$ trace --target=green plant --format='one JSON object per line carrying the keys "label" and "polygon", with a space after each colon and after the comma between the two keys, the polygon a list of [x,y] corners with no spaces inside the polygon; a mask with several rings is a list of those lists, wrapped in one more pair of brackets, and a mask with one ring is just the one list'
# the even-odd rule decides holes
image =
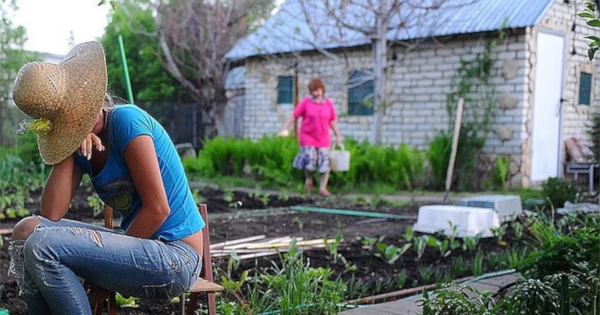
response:
{"label": "green plant", "polygon": [[502,268],[506,268],[509,266],[508,265],[505,260],[505,254],[504,254],[500,252],[491,252],[486,255],[484,270],[502,270]]}
{"label": "green plant", "polygon": [[423,306],[423,315],[492,315],[499,314],[500,307],[489,293],[479,291],[468,286],[464,286],[454,283],[443,284],[441,288],[434,291],[435,297],[430,297],[428,293],[423,294],[423,298],[419,299],[418,304]]}
{"label": "green plant", "polygon": [[427,245],[432,247],[438,249],[439,252],[441,257],[446,257],[450,255],[451,254],[450,245],[449,241],[447,239],[442,241],[441,241],[436,238],[432,236],[428,237]]}
{"label": "green plant", "polygon": [[[519,268],[519,265],[520,267],[525,256],[526,251],[524,250],[520,250],[516,247],[512,246],[505,251],[505,257],[504,261],[508,263],[508,268],[513,269]],[[488,254],[488,258],[489,260],[489,256]]]}
{"label": "green plant", "polygon": [[510,159],[506,156],[501,156],[496,159],[495,167],[492,174],[492,182],[495,187],[503,190],[507,190],[507,179],[509,168]]}
{"label": "green plant", "polygon": [[516,240],[519,241],[522,239],[523,233],[524,228],[522,223],[518,221],[513,221],[510,225],[512,229]]}
{"label": "green plant", "polygon": [[117,306],[124,308],[137,308],[140,306],[135,302],[140,299],[134,297],[124,298],[121,294],[117,292],[115,296],[115,301]]}
{"label": "green plant", "polygon": [[[274,265],[272,274],[264,274],[260,276],[264,284],[271,288],[278,301],[278,306],[281,314],[291,315],[298,314],[337,314],[340,310],[339,304],[344,295],[345,285],[339,280],[330,280],[331,270],[326,268],[312,268],[305,264],[293,241],[290,251],[282,256],[282,267]],[[302,309],[306,307],[310,307],[307,309]]]}
{"label": "green plant", "polygon": [[451,221],[447,221],[450,227],[450,234],[447,235],[449,242],[450,249],[454,250],[460,247],[460,243],[456,238],[458,234],[458,225],[453,224]]}
{"label": "green plant", "polygon": [[103,209],[104,204],[103,203],[97,195],[87,196],[87,202],[90,207],[93,211],[93,216],[95,217],[101,214]]}
{"label": "green plant", "polygon": [[[584,12],[578,13],[578,16],[588,20],[587,25],[598,28],[600,25],[600,20],[596,15],[596,10],[597,8],[595,2],[588,1],[585,4]],[[600,48],[600,38],[596,36],[587,36],[586,38],[590,40],[588,44],[588,56],[590,61],[594,59],[596,53]]]}
{"label": "green plant", "polygon": [[546,182],[542,184],[543,191],[545,195],[550,201],[552,206],[559,208],[563,207],[566,201],[577,202],[578,200],[580,190],[576,184],[567,182],[560,178],[549,178]]}
{"label": "green plant", "polygon": [[346,293],[348,298],[360,298],[367,295],[367,294],[370,289],[369,285],[361,278],[356,278],[354,274],[346,284],[347,285],[347,289]]}
{"label": "green plant", "polygon": [[432,173],[432,184],[434,188],[441,189],[444,187],[451,150],[452,141],[452,137],[450,133],[443,131],[439,131],[434,138],[429,144],[429,148],[427,152],[427,156]]}
{"label": "green plant", "polygon": [[480,232],[473,237],[470,236],[463,238],[463,250],[472,251],[476,249],[483,234],[484,233]]}
{"label": "green plant", "polygon": [[402,238],[408,243],[412,242],[412,241],[414,237],[413,227],[411,226],[409,226],[406,231],[402,234]]}
{"label": "green plant", "polygon": [[[371,250],[376,243],[378,242],[378,239],[373,237],[364,237],[361,242],[362,243],[362,247],[365,249]],[[383,238],[382,236],[379,240],[383,240]]]}
{"label": "green plant", "polygon": [[419,237],[415,237],[413,240],[413,245],[415,249],[417,255],[416,258],[417,261],[420,260],[425,251],[427,244],[428,240],[428,236],[424,235],[423,235]]}
{"label": "green plant", "polygon": [[503,224],[498,227],[489,229],[492,231],[492,232],[498,243],[498,244],[502,245],[506,245],[506,243],[503,239],[508,225],[507,224]]}
{"label": "green plant", "polygon": [[473,276],[478,276],[482,275],[484,271],[483,268],[483,253],[480,248],[476,253],[473,259],[472,264],[472,272]]}
{"label": "green plant", "polygon": [[468,265],[465,260],[462,256],[460,256],[452,258],[451,264],[452,272],[455,276],[459,276],[463,275],[467,273],[469,268]]}
{"label": "green plant", "polygon": [[338,231],[333,242],[328,242],[327,238],[323,239],[325,247],[327,251],[332,259],[334,264],[336,264],[338,259],[338,255],[340,255],[338,252],[339,245],[340,245],[343,239],[343,237],[342,233],[339,229]]}
{"label": "green plant", "polygon": [[434,273],[435,282],[438,283],[445,283],[449,282],[453,280],[453,277],[451,269],[443,270],[445,269],[436,269]]}
{"label": "green plant", "polygon": [[392,264],[398,260],[412,245],[411,243],[404,244],[402,247],[398,247],[392,244],[389,245],[381,242],[376,245],[378,252],[374,255],[381,258],[388,264]]}
{"label": "green plant", "polygon": [[505,299],[504,308],[507,314],[526,314],[531,315],[560,314],[560,310],[559,306],[560,296],[556,289],[540,280],[536,279],[519,279],[512,293]]}
{"label": "green plant", "polygon": [[297,216],[292,219],[292,224],[296,224],[298,227],[300,231],[302,231],[304,226],[304,220],[303,220]]}
{"label": "green plant", "polygon": [[407,273],[406,269],[402,269],[398,275],[396,277],[396,289],[402,289],[404,286],[406,282],[407,278]]}
{"label": "green plant", "polygon": [[418,268],[418,270],[419,278],[422,284],[426,284],[430,283],[431,277],[433,276],[434,272],[432,266],[426,266],[420,265]]}

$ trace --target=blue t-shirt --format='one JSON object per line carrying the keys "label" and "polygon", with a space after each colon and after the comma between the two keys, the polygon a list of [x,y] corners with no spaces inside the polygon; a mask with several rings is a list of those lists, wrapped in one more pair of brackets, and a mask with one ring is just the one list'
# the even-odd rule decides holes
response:
{"label": "blue t-shirt", "polygon": [[121,228],[126,230],[142,207],[142,201],[134,185],[123,155],[128,144],[136,137],[142,135],[148,135],[153,139],[162,178],[170,208],[169,216],[152,237],[170,241],[181,239],[203,229],[205,223],[199,213],[180,159],[172,142],[164,128],[146,112],[134,105],[119,105],[113,107],[109,115],[109,153],[105,166],[99,173],[94,175],[89,161],[82,156],[75,155],[75,166],[90,176],[91,180],[96,192],[103,201],[121,214]]}

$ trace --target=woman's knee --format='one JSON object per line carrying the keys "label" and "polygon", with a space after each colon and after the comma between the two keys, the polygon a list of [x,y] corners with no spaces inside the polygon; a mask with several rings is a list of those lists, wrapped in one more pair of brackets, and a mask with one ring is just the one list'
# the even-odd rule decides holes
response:
{"label": "woman's knee", "polygon": [[31,216],[32,217],[26,217],[21,220],[14,226],[12,236],[12,240],[23,240],[27,239],[41,222],[39,218]]}

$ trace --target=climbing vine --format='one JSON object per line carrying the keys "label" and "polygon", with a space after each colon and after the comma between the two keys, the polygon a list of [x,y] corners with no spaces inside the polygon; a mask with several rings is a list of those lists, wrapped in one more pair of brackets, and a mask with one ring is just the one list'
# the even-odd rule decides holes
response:
{"label": "climbing vine", "polygon": [[463,191],[476,189],[479,182],[475,176],[480,154],[485,145],[487,136],[490,130],[493,117],[496,90],[491,78],[496,60],[492,55],[494,48],[504,39],[506,34],[504,28],[501,28],[497,37],[490,40],[486,40],[484,52],[471,60],[462,59],[456,74],[451,83],[451,91],[447,96],[446,110],[450,118],[449,130],[453,130],[458,100],[464,98],[464,108],[457,153],[455,178],[458,182],[458,188]]}

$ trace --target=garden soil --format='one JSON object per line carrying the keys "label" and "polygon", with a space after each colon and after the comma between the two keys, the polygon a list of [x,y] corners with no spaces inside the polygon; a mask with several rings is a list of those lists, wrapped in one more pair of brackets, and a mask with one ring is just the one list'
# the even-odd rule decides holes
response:
{"label": "garden soil", "polygon": [[[423,284],[418,265],[431,266],[432,270],[443,270],[450,266],[450,259],[458,254],[468,260],[474,255],[457,249],[448,257],[442,258],[436,250],[428,248],[420,260],[416,261],[416,253],[412,248],[391,265],[375,255],[376,250],[372,248],[365,248],[362,241],[365,237],[377,238],[385,237],[384,243],[400,246],[402,235],[416,220],[402,220],[376,219],[357,216],[337,215],[308,212],[280,211],[278,215],[262,216],[245,216],[256,209],[287,209],[291,206],[303,206],[379,212],[407,215],[416,217],[419,205],[400,206],[384,202],[359,202],[337,197],[324,198],[320,197],[312,198],[282,195],[275,196],[260,192],[223,191],[210,188],[202,188],[198,193],[199,201],[208,205],[211,243],[215,243],[264,234],[267,238],[288,236],[300,238],[305,240],[333,238],[339,233],[344,237],[338,251],[346,262],[333,263],[331,255],[324,249],[304,250],[304,256],[312,267],[328,267],[332,269],[334,277],[340,277],[348,282],[353,279],[354,283],[363,283],[363,296],[398,290],[388,284],[395,282],[402,269],[406,270],[407,277],[404,288]],[[14,277],[8,274],[9,261],[8,252],[8,238],[5,234],[4,244],[0,251],[0,308],[6,308],[11,315],[27,314],[26,307],[23,301],[18,295],[18,289]],[[101,223],[102,213],[95,215],[88,204],[89,190],[81,188],[74,198],[66,218]],[[166,303],[162,301],[138,300],[138,308],[122,308],[118,314],[177,314],[179,305]],[[243,260],[233,277],[240,274],[245,269],[272,269],[272,263],[280,261],[278,255],[255,259]],[[227,269],[227,259],[213,259],[213,269],[218,272]],[[495,250],[496,244],[491,240],[482,240],[481,246],[486,250]],[[0,224],[0,228],[12,228],[17,221],[3,220]],[[32,213],[39,213],[39,202],[26,204]],[[39,192],[32,198],[39,201]],[[469,274],[456,275],[456,279]],[[431,278],[430,283],[436,282]]]}

